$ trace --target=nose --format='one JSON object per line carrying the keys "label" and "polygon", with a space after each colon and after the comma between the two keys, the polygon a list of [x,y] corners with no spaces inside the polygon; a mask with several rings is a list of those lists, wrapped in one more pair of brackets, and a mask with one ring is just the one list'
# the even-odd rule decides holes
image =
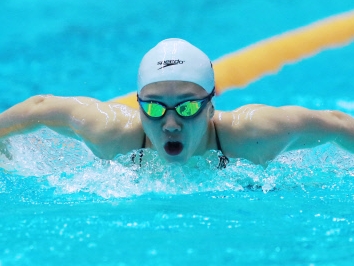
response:
{"label": "nose", "polygon": [[163,125],[163,131],[168,132],[177,132],[181,131],[181,125],[178,121],[177,115],[173,113],[173,110],[168,110],[166,114],[165,115]]}

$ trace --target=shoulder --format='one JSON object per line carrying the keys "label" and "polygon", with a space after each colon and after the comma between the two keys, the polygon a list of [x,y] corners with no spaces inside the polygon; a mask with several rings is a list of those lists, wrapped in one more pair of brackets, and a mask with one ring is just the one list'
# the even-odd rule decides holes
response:
{"label": "shoulder", "polygon": [[255,163],[260,163],[264,164],[267,160],[272,159],[282,148],[279,144],[285,143],[289,140],[290,136],[287,132],[293,132],[293,124],[292,111],[285,109],[263,105],[254,104],[243,106],[233,111],[227,112],[215,111],[214,123],[217,128],[220,139],[221,146],[226,156],[233,157],[239,157],[247,159]]}
{"label": "shoulder", "polygon": [[143,142],[144,134],[139,113],[137,110],[121,104],[109,102],[91,101],[85,101],[81,108],[75,108],[71,120],[71,125],[74,130],[99,157],[104,158],[112,158],[119,153],[123,154],[135,149],[140,149]]}
{"label": "shoulder", "polygon": [[246,130],[255,129],[270,130],[279,129],[275,126],[283,125],[288,127],[295,126],[312,117],[320,115],[318,111],[314,111],[298,106],[290,106],[276,107],[258,104],[249,104],[251,105],[246,105],[232,111],[225,112],[221,111],[216,111],[214,117],[215,123],[226,131],[231,130]]}
{"label": "shoulder", "polygon": [[245,130],[249,130],[253,128],[257,128],[261,127],[263,123],[261,121],[267,117],[272,117],[271,112],[274,112],[273,108],[268,106],[257,104],[253,104],[249,105],[246,105],[232,111],[226,111],[228,112],[220,111],[215,111],[214,122],[218,129],[219,127],[221,132],[227,133],[230,131],[235,132],[233,131],[237,131],[240,133]]}

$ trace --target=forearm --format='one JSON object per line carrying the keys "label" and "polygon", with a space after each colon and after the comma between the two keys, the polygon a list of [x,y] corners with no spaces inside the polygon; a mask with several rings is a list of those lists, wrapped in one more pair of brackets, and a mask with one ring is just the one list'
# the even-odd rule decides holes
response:
{"label": "forearm", "polygon": [[333,141],[341,147],[353,153],[354,153],[354,119],[352,116],[345,114],[341,112],[332,112],[332,115],[336,117],[339,129]]}
{"label": "forearm", "polygon": [[336,111],[313,111],[305,109],[299,110],[301,111],[295,112],[298,118],[294,124],[294,136],[293,141],[289,148],[290,149],[309,148],[329,142],[335,143],[347,150],[354,153],[354,118],[342,112]]}
{"label": "forearm", "polygon": [[41,96],[34,96],[25,101],[14,106],[0,114],[0,138],[2,138],[13,134],[25,132],[32,130],[38,126],[38,120],[34,119],[32,110],[35,105],[41,100]]}
{"label": "forearm", "polygon": [[14,106],[0,114],[0,138],[2,138],[21,133],[26,133],[34,130],[41,126],[56,127],[60,130],[60,127],[65,127],[65,118],[66,114],[60,113],[56,104],[60,98],[52,96],[34,96],[25,101]]}

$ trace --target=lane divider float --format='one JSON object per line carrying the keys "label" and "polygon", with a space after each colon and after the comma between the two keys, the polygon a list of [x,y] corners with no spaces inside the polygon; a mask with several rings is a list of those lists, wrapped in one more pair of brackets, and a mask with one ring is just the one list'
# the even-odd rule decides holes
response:
{"label": "lane divider float", "polygon": [[[250,83],[260,78],[265,75],[275,73],[281,69],[286,64],[293,63],[314,55],[324,50],[332,48],[344,46],[354,40],[354,10],[327,18],[303,27],[283,33],[256,43],[234,52],[221,57],[213,62],[215,77],[216,94],[218,95],[227,90],[244,88]],[[124,104],[133,108],[138,108],[136,97],[136,91],[112,100],[114,102]]]}

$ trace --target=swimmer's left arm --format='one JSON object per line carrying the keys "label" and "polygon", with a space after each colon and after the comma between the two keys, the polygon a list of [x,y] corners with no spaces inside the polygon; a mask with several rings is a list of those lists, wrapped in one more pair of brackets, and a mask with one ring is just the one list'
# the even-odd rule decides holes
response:
{"label": "swimmer's left arm", "polygon": [[294,127],[295,137],[287,148],[287,150],[291,150],[317,146],[328,142],[332,142],[349,151],[354,154],[354,117],[339,111],[316,111],[298,107],[282,107],[281,109],[288,113],[291,113],[294,118],[294,122],[292,126]]}
{"label": "swimmer's left arm", "polygon": [[216,119],[218,126],[221,130],[222,147],[225,147],[225,154],[231,157],[239,157],[247,159],[255,163],[264,165],[282,152],[299,149],[309,148],[329,142],[333,142],[354,154],[354,121],[353,117],[338,111],[316,111],[294,106],[282,107],[278,108],[261,105],[246,105],[233,112],[219,113],[219,119]]}

